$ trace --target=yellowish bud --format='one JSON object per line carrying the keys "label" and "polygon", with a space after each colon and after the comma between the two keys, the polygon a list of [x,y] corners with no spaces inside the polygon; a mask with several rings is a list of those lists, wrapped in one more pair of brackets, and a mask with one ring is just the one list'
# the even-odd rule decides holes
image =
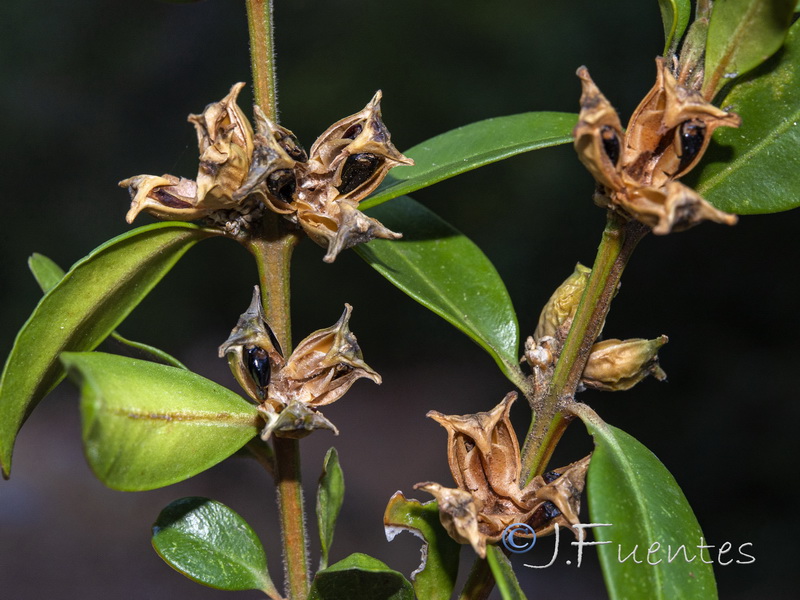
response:
{"label": "yellowish bud", "polygon": [[653,340],[633,339],[623,341],[616,339],[605,340],[594,345],[586,365],[581,381],[586,387],[606,391],[621,391],[629,389],[650,374],[661,382],[667,375],[659,366],[657,352],[669,339],[663,335]]}

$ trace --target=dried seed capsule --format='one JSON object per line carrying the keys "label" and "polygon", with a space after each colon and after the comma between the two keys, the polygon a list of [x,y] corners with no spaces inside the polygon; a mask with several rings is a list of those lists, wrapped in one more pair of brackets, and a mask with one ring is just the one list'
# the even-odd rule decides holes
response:
{"label": "dried seed capsule", "polygon": [[277,370],[285,364],[280,346],[275,336],[264,317],[259,287],[255,285],[252,301],[246,312],[241,315],[237,324],[226,342],[219,347],[219,357],[227,357],[230,368],[237,381],[256,403],[262,403],[267,397],[268,387],[271,381],[273,368]]}
{"label": "dried seed capsule", "polygon": [[629,389],[648,375],[652,375],[660,381],[666,379],[666,374],[659,366],[657,352],[669,339],[663,335],[653,340],[635,339],[622,341],[617,339],[606,340],[594,345],[583,373],[581,382],[587,387],[607,391],[620,391]]}

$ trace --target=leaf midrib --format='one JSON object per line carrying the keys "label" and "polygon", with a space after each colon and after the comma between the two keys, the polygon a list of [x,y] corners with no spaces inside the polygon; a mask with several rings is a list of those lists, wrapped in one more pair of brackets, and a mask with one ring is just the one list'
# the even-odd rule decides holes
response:
{"label": "leaf midrib", "polygon": [[800,108],[790,115],[792,116],[783,121],[767,135],[758,142],[750,147],[750,149],[735,159],[728,163],[728,167],[719,172],[715,175],[708,178],[705,182],[698,186],[697,191],[703,195],[711,191],[726,179],[738,171],[748,163],[750,158],[763,150],[767,146],[777,142],[780,136],[794,126],[792,123],[800,118]]}

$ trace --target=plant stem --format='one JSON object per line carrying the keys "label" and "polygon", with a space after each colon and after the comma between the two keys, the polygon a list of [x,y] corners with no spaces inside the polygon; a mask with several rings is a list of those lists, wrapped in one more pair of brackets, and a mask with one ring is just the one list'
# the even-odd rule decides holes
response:
{"label": "plant stem", "polygon": [[250,44],[251,64],[255,101],[270,120],[277,121],[277,90],[273,33],[274,29],[272,0],[246,0]]}
{"label": "plant stem", "polygon": [[522,451],[522,469],[521,486],[544,471],[555,447],[573,417],[564,415],[563,408],[573,399],[592,347],[601,330],[624,269],[635,247],[649,229],[636,221],[625,222],[615,213],[609,211],[607,223],[603,233],[591,274],[556,364],[550,384],[544,397],[533,399],[535,419],[532,423]]}
{"label": "plant stem", "polygon": [[[290,302],[290,268],[292,252],[299,238],[297,233],[289,229],[278,215],[268,211],[245,244],[256,259],[264,309],[266,317],[282,348],[284,356],[289,356],[292,348]],[[299,444],[297,440],[275,437],[273,442],[275,453],[275,481],[277,489],[284,557],[287,593],[291,600],[306,600],[309,589],[309,568],[307,550],[307,534],[305,522],[301,481]],[[273,35],[273,13],[271,0],[246,0],[251,50],[251,63],[255,101],[270,119],[277,120],[277,111]]]}
{"label": "plant stem", "polygon": [[[287,594],[291,600],[306,600],[309,587],[309,568],[307,550],[307,535],[304,515],[300,468],[300,454],[298,440],[274,436],[275,463],[274,476],[277,490],[283,547]],[[264,309],[267,319],[281,346],[285,356],[289,356],[292,349],[290,303],[290,263],[293,249],[298,240],[298,235],[284,227],[279,215],[267,213],[246,244],[257,262]]]}
{"label": "plant stem", "polygon": [[487,559],[476,558],[458,600],[486,600],[496,584]]}

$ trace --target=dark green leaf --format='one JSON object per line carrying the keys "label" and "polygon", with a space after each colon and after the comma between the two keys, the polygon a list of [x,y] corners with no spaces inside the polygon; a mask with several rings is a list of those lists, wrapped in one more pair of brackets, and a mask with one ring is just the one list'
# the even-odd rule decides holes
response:
{"label": "dark green leaf", "polygon": [[661,13],[665,36],[664,56],[668,56],[671,52],[672,48],[677,46],[687,27],[691,14],[692,7],[690,0],[659,0],[659,5]]}
{"label": "dark green leaf", "polygon": [[370,208],[388,200],[428,186],[467,171],[528,151],[572,142],[572,130],[577,122],[577,115],[568,113],[544,112],[531,112],[479,121],[447,132],[417,145],[405,152],[406,156],[414,159],[416,166],[395,168],[386,178],[378,190],[361,204],[362,209]]}
{"label": "dark green leaf", "polygon": [[190,371],[125,357],[95,352],[62,354],[62,362],[81,380],[83,437],[87,459],[96,476],[109,487],[125,491],[141,491],[165,486],[188,478],[211,467],[236,452],[258,433],[261,420],[256,407],[229,390]]}
{"label": "dark green leaf", "polygon": [[344,496],[344,480],[336,449],[332,447],[327,451],[323,464],[323,471],[320,478],[317,495],[317,514],[321,546],[321,553],[320,570],[327,567],[329,552],[333,539],[336,522],[341,508]]}
{"label": "dark green leaf", "polygon": [[487,548],[487,559],[493,574],[499,591],[503,600],[526,600],[509,560],[498,546],[490,544]]}
{"label": "dark green leaf", "polygon": [[[679,598],[713,600],[717,595],[713,571],[706,554],[701,560],[697,546],[703,544],[703,534],[690,506],[675,480],[660,461],[638,441],[624,432],[604,423],[595,416],[580,414],[587,428],[594,437],[595,448],[587,475],[587,493],[591,522],[611,525],[592,528],[595,541],[611,543],[596,546],[611,600],[631,600],[643,598],[650,600],[673,600]],[[679,547],[683,545],[688,553],[685,557]],[[624,560],[635,550],[637,556]]]}
{"label": "dark green leaf", "polygon": [[62,351],[92,350],[128,315],[191,246],[214,233],[190,224],[178,223],[160,223],[134,230],[111,240],[74,265],[58,285],[45,295],[18,334],[0,380],[0,463],[6,477],[10,470],[14,441],[25,418],[35,406],[63,377],[64,371],[57,357]]}
{"label": "dark green leaf", "polygon": [[472,241],[425,207],[408,197],[403,197],[369,211],[370,215],[376,217],[387,227],[403,233],[403,239],[396,241],[376,240],[356,247],[356,251],[374,268],[401,290],[464,332],[491,354],[501,368],[512,380],[519,371],[517,366],[519,335],[515,312],[505,286],[490,261]]}
{"label": "dark green leaf", "polygon": [[400,531],[408,531],[423,539],[422,564],[410,575],[417,598],[429,600],[446,600],[450,598],[455,585],[459,564],[460,545],[451,538],[441,524],[437,502],[430,501],[423,504],[416,500],[407,500],[401,492],[396,492],[389,501],[384,516],[384,523],[387,539],[392,540]]}
{"label": "dark green leaf", "polygon": [[709,26],[706,52],[703,94],[708,98],[714,97],[729,80],[740,76],[761,64],[780,48],[788,30],[796,4],[796,0],[726,0],[714,3]]}
{"label": "dark green leaf", "polygon": [[723,105],[729,105],[743,118],[740,129],[720,128],[713,137],[718,143],[707,156],[710,161],[703,166],[696,188],[703,196],[720,209],[741,214],[767,213],[788,210],[800,205],[800,125],[800,20],[789,32],[784,50],[745,81],[736,85],[724,101]]}
{"label": "dark green leaf", "polygon": [[[28,260],[29,267],[41,289],[45,294],[57,285],[66,273],[53,261],[42,254],[34,253]],[[181,362],[167,353],[155,347],[142,343],[133,341],[125,338],[116,331],[113,331],[110,337],[116,341],[137,351],[143,358],[180,368],[187,368]]]}
{"label": "dark green leaf", "polygon": [[262,544],[247,522],[235,512],[223,504],[206,498],[196,497],[187,497],[172,502],[161,512],[152,529],[152,545],[161,558],[172,567],[192,580],[207,586],[224,590],[262,590],[272,598],[280,598],[268,574],[266,557]]}
{"label": "dark green leaf", "polygon": [[312,584],[308,600],[415,600],[411,584],[398,572],[391,569],[381,561],[361,553],[356,553],[317,573]]}

